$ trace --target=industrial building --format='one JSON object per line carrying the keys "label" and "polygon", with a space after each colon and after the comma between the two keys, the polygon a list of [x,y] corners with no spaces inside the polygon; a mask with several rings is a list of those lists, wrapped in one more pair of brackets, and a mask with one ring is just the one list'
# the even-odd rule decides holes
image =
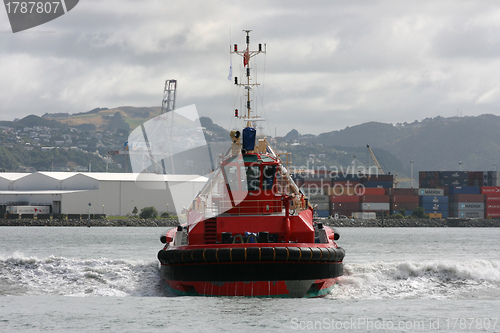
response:
{"label": "industrial building", "polygon": [[52,214],[99,214],[124,216],[131,214],[135,206],[139,211],[145,207],[154,206],[158,212],[167,212],[175,214],[188,205],[207,181],[207,178],[197,175],[168,175],[154,174],[120,173],[34,172],[36,173],[0,173],[0,214],[29,214],[29,209],[35,207],[41,207],[44,214],[48,211]]}

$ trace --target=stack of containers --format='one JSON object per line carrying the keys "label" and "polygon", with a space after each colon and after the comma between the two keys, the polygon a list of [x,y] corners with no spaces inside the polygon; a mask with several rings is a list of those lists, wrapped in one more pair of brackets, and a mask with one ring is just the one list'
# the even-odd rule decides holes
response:
{"label": "stack of containers", "polygon": [[329,196],[327,195],[311,195],[313,196],[309,196],[309,201],[313,207],[314,206],[315,206],[314,213],[315,216],[322,217],[328,217],[330,214],[329,200]]}
{"label": "stack of containers", "polygon": [[447,218],[449,215],[449,200],[448,196],[444,196],[444,190],[436,188],[421,188],[418,190],[420,206],[424,208],[424,212],[432,217],[441,218]]}
{"label": "stack of containers", "polygon": [[420,171],[419,174],[419,187],[422,188],[435,188],[442,185],[440,185],[439,172],[435,171]]}
{"label": "stack of containers", "polygon": [[[374,212],[378,215],[389,215],[390,211],[390,199],[389,195],[383,194],[367,194],[360,196],[360,203],[361,203],[360,207],[362,212]],[[383,190],[385,189],[380,189],[372,188],[372,190]],[[365,189],[369,190],[370,188]]]}
{"label": "stack of containers", "polygon": [[419,207],[419,197],[416,193],[416,190],[409,188],[393,188],[388,191],[390,199],[390,205],[391,215],[396,214],[402,209],[406,210],[406,215],[411,215],[415,208]]}
{"label": "stack of containers", "polygon": [[384,188],[388,189],[393,187],[394,177],[393,175],[367,175],[362,178],[361,177],[361,182],[365,187],[370,188]]}
{"label": "stack of containers", "polygon": [[484,218],[484,195],[480,193],[480,186],[459,186],[455,187],[453,186],[449,188],[450,202],[451,203],[450,210],[450,214],[452,217],[467,218]]}
{"label": "stack of containers", "polygon": [[312,196],[323,195],[327,193],[331,187],[331,180],[332,179],[328,178],[308,177],[298,181],[297,184],[299,187],[307,197]]}
{"label": "stack of containers", "polygon": [[360,205],[359,201],[360,197],[356,195],[332,195],[328,198],[330,199],[330,216],[340,215],[338,216],[343,215],[348,217],[355,213],[360,211]]}
{"label": "stack of containers", "polygon": [[469,173],[466,171],[420,171],[419,174],[419,188],[440,188],[454,186],[465,186],[469,185]]}
{"label": "stack of containers", "polygon": [[483,173],[483,186],[500,186],[500,172],[496,171],[489,171]]}
{"label": "stack of containers", "polygon": [[500,218],[500,186],[485,186],[481,188],[481,192],[484,196],[485,202],[484,201],[485,207],[485,218]]}
{"label": "stack of containers", "polygon": [[484,182],[484,173],[486,172],[480,171],[471,171],[469,172],[468,173],[468,186],[481,186],[485,185]]}
{"label": "stack of containers", "polygon": [[467,171],[442,171],[438,173],[441,179],[442,176],[442,181],[440,185],[443,186],[447,187],[456,186],[468,186],[469,176]]}
{"label": "stack of containers", "polygon": [[337,175],[332,181],[332,187],[329,192],[330,196],[330,215],[333,216],[339,215],[352,216],[352,213],[359,212],[359,201],[358,190],[362,187],[360,183],[360,177],[355,174],[345,174],[341,175]]}

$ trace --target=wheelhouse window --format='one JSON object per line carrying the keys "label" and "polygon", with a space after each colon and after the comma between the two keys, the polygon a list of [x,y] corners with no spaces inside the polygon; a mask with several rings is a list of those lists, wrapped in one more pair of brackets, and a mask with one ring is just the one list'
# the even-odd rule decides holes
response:
{"label": "wheelhouse window", "polygon": [[260,190],[260,170],[259,166],[250,165],[245,167],[246,169],[246,179],[247,187],[248,191],[256,191]]}
{"label": "wheelhouse window", "polygon": [[224,171],[227,183],[230,191],[235,191],[239,190],[239,183],[238,170],[237,166],[233,165],[227,165],[225,166],[224,167]]}
{"label": "wheelhouse window", "polygon": [[266,165],[264,166],[263,167],[263,190],[271,190],[273,186],[276,170],[276,165]]}

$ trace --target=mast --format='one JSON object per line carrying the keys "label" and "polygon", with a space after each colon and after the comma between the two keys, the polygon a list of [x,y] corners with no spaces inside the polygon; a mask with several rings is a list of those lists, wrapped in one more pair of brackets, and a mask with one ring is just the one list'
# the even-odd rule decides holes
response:
{"label": "mast", "polygon": [[238,82],[238,77],[234,77],[234,83],[235,85],[244,87],[246,91],[246,114],[242,116],[239,116],[237,108],[235,111],[235,117],[246,120],[247,122],[247,127],[251,127],[251,120],[255,120],[259,118],[258,116],[252,116],[251,96],[250,93],[253,86],[260,85],[256,82],[252,82],[251,74],[250,59],[255,56],[261,53],[266,53],[266,45],[258,44],[258,50],[250,50],[250,32],[253,30],[243,30],[246,34],[246,50],[238,50],[238,45],[234,44],[232,51],[229,53],[234,53],[242,56],[244,68],[245,68],[246,80],[240,80],[245,82]]}

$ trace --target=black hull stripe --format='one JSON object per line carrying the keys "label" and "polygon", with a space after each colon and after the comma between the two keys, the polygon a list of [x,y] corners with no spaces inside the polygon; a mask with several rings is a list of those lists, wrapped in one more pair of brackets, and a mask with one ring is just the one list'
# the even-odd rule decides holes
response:
{"label": "black hull stripe", "polygon": [[339,262],[343,260],[345,253],[342,248],[331,248],[291,247],[249,247],[247,248],[214,248],[179,250],[160,250],[158,254],[158,258],[162,264],[210,263],[224,263],[247,262],[324,262]]}
{"label": "black hull stripe", "polygon": [[293,280],[310,280],[336,278],[343,274],[343,264],[327,262],[319,263],[295,263],[287,262],[277,263],[240,263],[218,264],[206,264],[162,265],[161,272],[163,278],[170,281],[202,281],[221,282],[244,281],[270,281]]}

